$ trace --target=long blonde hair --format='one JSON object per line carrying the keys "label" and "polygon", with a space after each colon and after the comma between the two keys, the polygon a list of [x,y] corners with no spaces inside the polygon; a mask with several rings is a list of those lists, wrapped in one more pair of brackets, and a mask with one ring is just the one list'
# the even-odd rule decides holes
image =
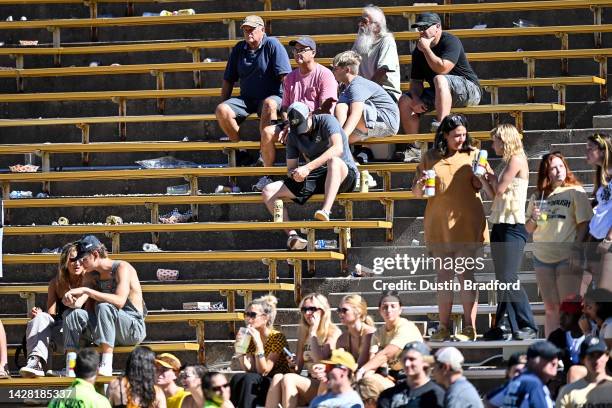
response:
{"label": "long blonde hair", "polygon": [[519,131],[513,124],[500,124],[490,131],[490,135],[492,140],[496,138],[500,139],[504,143],[503,160],[505,162],[509,162],[512,156],[518,155],[526,157]]}
{"label": "long blonde hair", "polygon": [[256,305],[260,306],[263,312],[268,318],[266,325],[266,327],[271,328],[274,323],[277,311],[276,307],[278,300],[275,296],[271,295],[266,295],[251,301],[247,307],[247,308]]}
{"label": "long blonde hair", "polygon": [[[300,311],[306,301],[309,300],[318,308],[322,310],[322,314],[319,326],[317,329],[317,338],[320,343],[325,341],[331,334],[338,330],[336,325],[331,321],[331,309],[328,301],[326,297],[320,293],[314,292],[305,296],[299,304]],[[305,339],[308,332],[309,326],[302,313],[299,329],[299,335],[301,339]]]}
{"label": "long blonde hair", "polygon": [[612,176],[612,174],[608,174],[608,170],[612,164],[612,136],[602,133],[597,133],[588,137],[588,140],[597,145],[598,149],[602,151],[603,153],[602,165],[597,165],[594,181],[594,186],[593,195],[595,196],[600,186],[606,187],[608,184],[608,177]]}
{"label": "long blonde hair", "polygon": [[347,295],[342,298],[340,304],[345,303],[349,304],[359,312],[359,319],[364,323],[371,326],[374,326],[374,322],[371,316],[368,315],[367,308],[367,303],[363,297],[357,294],[350,294],[352,295]]}

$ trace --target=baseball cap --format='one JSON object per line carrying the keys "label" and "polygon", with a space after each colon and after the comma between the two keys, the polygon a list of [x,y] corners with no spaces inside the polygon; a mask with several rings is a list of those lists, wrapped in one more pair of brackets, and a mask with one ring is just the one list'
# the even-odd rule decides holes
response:
{"label": "baseball cap", "polygon": [[560,349],[556,347],[553,343],[545,340],[533,343],[527,350],[527,359],[531,359],[537,357],[541,357],[547,360],[552,360],[560,356]]}
{"label": "baseball cap", "polygon": [[403,349],[402,353],[406,353],[412,350],[414,350],[418,352],[424,356],[429,356],[431,355],[431,351],[429,347],[424,343],[422,342],[417,341],[413,342],[407,343]]}
{"label": "baseball cap", "polygon": [[181,365],[181,361],[177,357],[170,353],[163,353],[156,356],[155,363],[160,366],[164,367],[168,369],[171,369],[177,373],[180,371]]}
{"label": "baseball cap", "polygon": [[304,36],[294,40],[290,41],[289,44],[290,46],[294,46],[297,44],[299,44],[306,47],[310,47],[311,49],[316,50],[316,44],[314,40],[310,37],[306,36]]}
{"label": "baseball cap", "polygon": [[348,352],[341,348],[333,350],[331,355],[329,359],[324,360],[320,360],[320,364],[333,365],[341,365],[349,369],[353,372],[357,371],[358,366],[353,356]]}
{"label": "baseball cap", "polygon": [[450,366],[453,371],[458,371],[462,369],[462,365],[464,361],[464,357],[458,349],[454,347],[444,347],[436,351],[435,358],[438,363],[447,364]]}
{"label": "baseball cap", "polygon": [[298,134],[305,134],[308,130],[308,122],[307,120],[309,112],[309,108],[305,104],[301,102],[294,102],[288,107],[287,112],[288,117],[291,130]]}
{"label": "baseball cap", "polygon": [[88,254],[102,247],[102,243],[95,236],[91,235],[87,235],[82,238],[76,243],[77,251],[76,259],[81,259]]}
{"label": "baseball cap", "polygon": [[436,24],[441,24],[441,20],[438,14],[429,12],[425,12],[417,15],[415,23],[411,25],[411,28],[414,28],[430,26]]}
{"label": "baseball cap", "polygon": [[265,24],[263,20],[260,16],[254,15],[249,15],[243,20],[240,27],[246,26],[255,27],[260,26],[264,26]]}
{"label": "baseball cap", "polygon": [[599,337],[595,336],[586,336],[582,343],[580,347],[580,358],[582,359],[587,355],[596,352],[600,352],[605,353],[607,350],[607,346]]}

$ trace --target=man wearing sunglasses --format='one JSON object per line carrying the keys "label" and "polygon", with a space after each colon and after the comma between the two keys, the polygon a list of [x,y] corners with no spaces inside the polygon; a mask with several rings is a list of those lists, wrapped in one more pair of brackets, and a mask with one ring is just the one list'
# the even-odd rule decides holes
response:
{"label": "man wearing sunglasses", "polygon": [[[338,85],[331,71],[315,61],[317,45],[311,37],[302,37],[298,39],[290,41],[289,45],[293,48],[293,57],[298,66],[284,79],[281,107],[281,120],[263,128],[261,134],[260,150],[261,154],[261,163],[266,167],[273,166],[276,155],[275,142],[284,143],[288,133],[287,118],[287,110],[292,103],[301,102],[308,106],[311,112],[331,114],[337,99]],[[258,182],[253,187],[253,191],[262,191],[265,186],[273,181],[269,176],[262,176]]]}
{"label": "man wearing sunglasses", "polygon": [[112,376],[113,347],[137,345],[146,338],[146,326],[144,320],[147,312],[137,272],[128,262],[109,259],[105,247],[94,235],[87,235],[77,242],[77,255],[71,261],[81,263],[85,271],[85,281],[83,287],[71,289],[64,295],[63,303],[67,305],[72,304],[82,296],[86,296],[96,301],[95,316],[90,317],[87,311],[78,308],[68,315],[64,327],[72,330],[64,333],[66,345],[77,345],[84,329],[90,328],[94,343],[102,349],[101,363],[98,371],[100,375]]}
{"label": "man wearing sunglasses", "polygon": [[[435,13],[423,13],[418,15],[415,23],[411,27],[419,30],[420,36],[412,55],[410,90],[401,97],[399,103],[401,122],[404,132],[408,134],[414,134],[419,132],[419,120],[422,114],[436,109],[436,119],[432,124],[432,131],[436,130],[442,119],[450,113],[452,107],[465,107],[479,104],[481,97],[481,91],[478,79],[467,59],[461,41],[451,33],[443,32],[440,17]],[[415,144],[407,154],[405,161],[420,162],[420,152]],[[424,88],[424,82],[428,82],[429,88]]]}
{"label": "man wearing sunglasses", "polygon": [[[273,121],[278,119],[277,112],[281,105],[282,87],[283,79],[291,70],[290,62],[286,50],[276,38],[266,36],[264,22],[262,18],[256,15],[250,15],[245,18],[241,24],[244,40],[237,43],[232,50],[227,63],[223,79],[221,95],[222,103],[217,106],[215,114],[222,131],[234,142],[239,141],[239,125],[251,114],[257,112],[260,118],[260,132]],[[250,157],[246,151],[239,151],[236,158],[238,166],[251,164]],[[238,80],[240,84],[240,97],[231,97],[234,85]]]}
{"label": "man wearing sunglasses", "polygon": [[326,360],[321,360],[319,364],[324,364],[327,375],[327,382],[328,392],[313,399],[309,406],[311,408],[363,408],[364,406],[359,394],[352,388],[352,382],[353,374],[357,368],[357,364],[351,354],[342,349],[337,349],[332,351],[330,358]]}

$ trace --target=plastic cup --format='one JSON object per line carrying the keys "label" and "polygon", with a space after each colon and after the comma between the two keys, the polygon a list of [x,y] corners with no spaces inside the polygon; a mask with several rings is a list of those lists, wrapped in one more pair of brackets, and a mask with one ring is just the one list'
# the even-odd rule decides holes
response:
{"label": "plastic cup", "polygon": [[242,354],[246,354],[251,340],[251,336],[248,332],[247,327],[241,327],[239,330],[239,335],[237,335],[236,340],[234,345],[235,347],[235,353],[240,355]]}

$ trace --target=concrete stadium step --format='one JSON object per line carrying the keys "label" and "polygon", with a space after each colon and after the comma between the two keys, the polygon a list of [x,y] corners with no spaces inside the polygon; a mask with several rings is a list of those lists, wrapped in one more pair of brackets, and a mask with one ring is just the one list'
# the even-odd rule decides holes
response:
{"label": "concrete stadium step", "polygon": [[612,115],[595,115],[597,116],[593,116],[593,126],[596,128],[611,128],[612,126]]}

